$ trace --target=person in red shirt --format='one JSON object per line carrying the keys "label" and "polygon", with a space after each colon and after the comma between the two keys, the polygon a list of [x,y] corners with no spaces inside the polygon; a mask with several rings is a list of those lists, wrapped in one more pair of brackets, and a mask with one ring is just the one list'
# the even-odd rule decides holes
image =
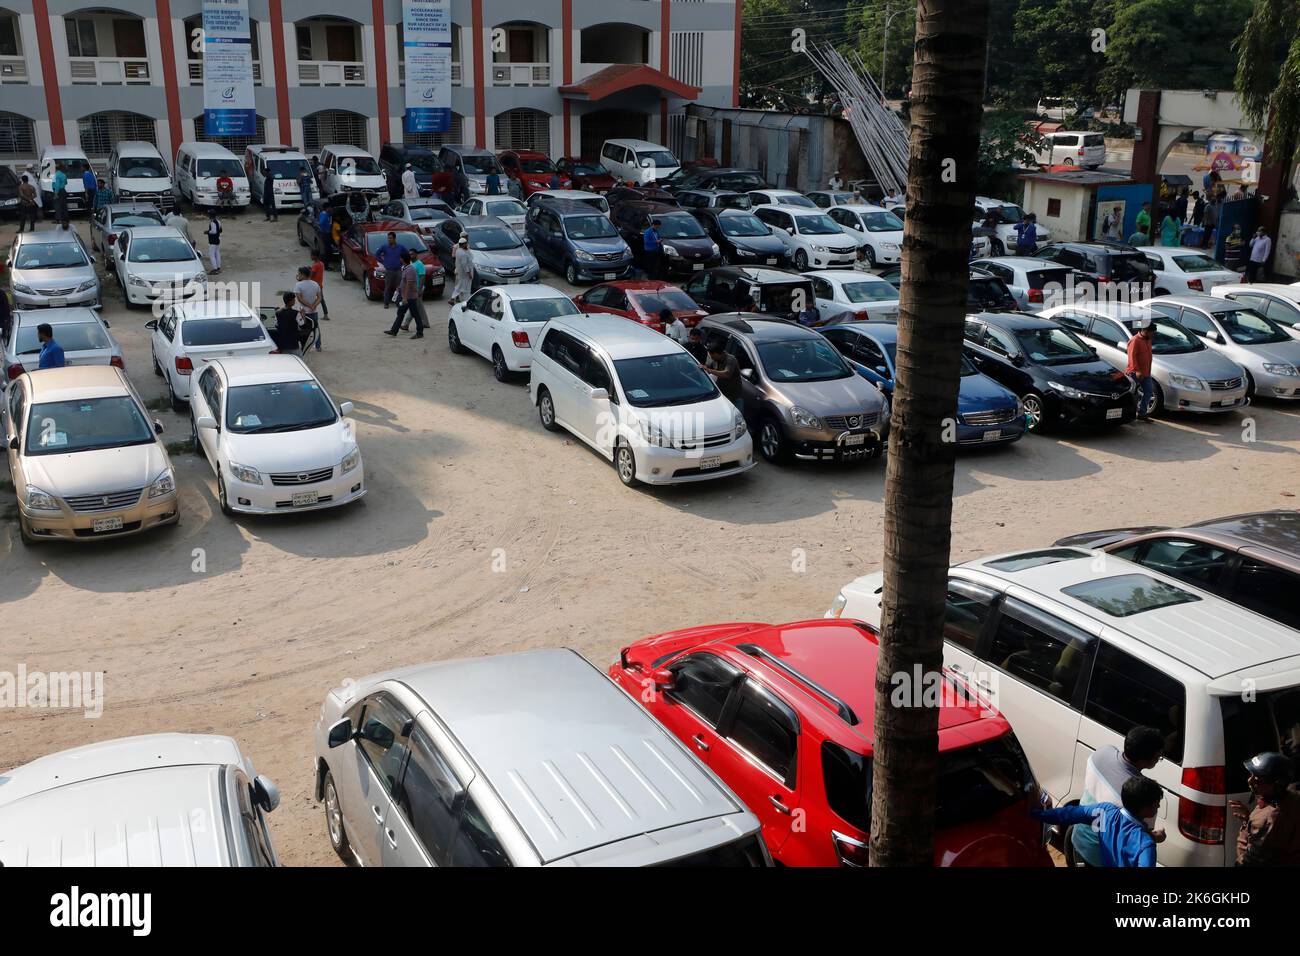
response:
{"label": "person in red shirt", "polygon": [[325,271],[325,265],[318,250],[312,249],[311,254],[310,277],[321,288],[320,311],[320,319],[329,320],[329,314],[323,290]]}
{"label": "person in red shirt", "polygon": [[1152,340],[1154,336],[1154,322],[1147,319],[1147,324],[1138,330],[1130,340],[1127,347],[1127,374],[1133,382],[1139,394],[1138,417],[1143,420],[1149,420],[1153,396],[1153,382],[1151,378],[1152,358]]}

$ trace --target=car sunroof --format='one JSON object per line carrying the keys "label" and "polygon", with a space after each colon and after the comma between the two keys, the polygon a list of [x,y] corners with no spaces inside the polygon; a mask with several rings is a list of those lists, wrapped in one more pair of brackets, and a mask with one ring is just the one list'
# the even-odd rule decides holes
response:
{"label": "car sunroof", "polygon": [[1063,588],[1062,592],[1114,617],[1126,617],[1152,610],[1202,600],[1199,596],[1146,574],[1132,573],[1090,581]]}
{"label": "car sunroof", "polygon": [[1056,548],[1018,553],[984,563],[986,567],[1002,571],[1013,572],[1080,558],[1088,557],[1087,553],[1076,549],[1064,548]]}

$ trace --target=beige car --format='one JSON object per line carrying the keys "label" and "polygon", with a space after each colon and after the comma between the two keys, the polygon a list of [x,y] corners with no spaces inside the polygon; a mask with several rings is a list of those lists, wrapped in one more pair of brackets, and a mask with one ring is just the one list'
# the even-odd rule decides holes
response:
{"label": "beige car", "polygon": [[80,540],[117,537],[176,522],[179,516],[175,474],[160,438],[162,423],[149,420],[142,403],[120,368],[109,366],[69,366],[25,373],[9,383],[3,402],[3,421],[10,473],[18,500],[20,534],[25,545],[57,538]]}

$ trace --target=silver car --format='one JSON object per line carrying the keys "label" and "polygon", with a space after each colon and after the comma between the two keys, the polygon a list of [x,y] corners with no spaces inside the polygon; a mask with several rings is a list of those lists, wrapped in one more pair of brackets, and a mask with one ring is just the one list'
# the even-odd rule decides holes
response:
{"label": "silver car", "polygon": [[1288,400],[1300,399],[1300,341],[1295,340],[1280,325],[1239,302],[1202,295],[1172,295],[1146,299],[1136,304],[1146,306],[1174,320],[1198,336],[1207,346],[1230,359],[1245,370],[1247,381],[1247,395]]}
{"label": "silver car", "polygon": [[124,368],[123,351],[108,329],[109,323],[94,310],[82,307],[14,312],[9,337],[3,343],[4,380],[16,378],[24,371],[38,370],[41,346],[37,332],[39,324],[51,325],[54,341],[64,350],[66,365],[111,365]]}
{"label": "silver car", "polygon": [[461,232],[467,233],[475,274],[475,286],[528,283],[536,281],[540,271],[537,260],[522,238],[503,221],[495,216],[460,216],[443,224],[436,229],[433,238],[437,252],[448,274],[454,270],[453,257],[454,247]]}
{"label": "silver car", "polygon": [[91,248],[105,253],[116,241],[117,236],[124,228],[135,226],[160,226],[165,225],[163,215],[154,204],[146,202],[124,202],[108,204],[96,210],[90,219],[89,226]]}
{"label": "silver car", "polygon": [[1092,347],[1100,357],[1123,372],[1127,367],[1127,347],[1136,331],[1154,320],[1155,333],[1152,343],[1152,375],[1154,386],[1150,415],[1163,410],[1184,412],[1219,413],[1232,411],[1248,404],[1245,372],[1236,362],[1212,349],[1178,323],[1151,309],[1114,302],[1090,302],[1050,308],[1041,315],[1072,330]]}
{"label": "silver car", "polygon": [[[1047,306],[1066,301],[1064,297],[1071,289],[1070,279],[1073,274],[1071,269],[1054,262],[1029,256],[1023,257],[1000,256],[972,260],[971,268],[980,269],[1002,280],[1017,301],[1019,310],[1030,312],[1040,312]],[[1052,301],[1055,293],[1057,301]]]}
{"label": "silver car", "polygon": [[450,206],[436,198],[404,198],[391,201],[383,206],[380,214],[383,219],[398,221],[416,228],[425,238],[432,238],[434,231],[439,224],[453,217],[454,213]]}
{"label": "silver car", "polygon": [[482,196],[470,198],[462,204],[457,211],[458,217],[479,216],[493,216],[498,217],[520,236],[524,235],[525,221],[527,210],[520,200],[507,196]]}
{"label": "silver car", "polygon": [[572,650],[548,649],[511,655],[436,662],[351,680],[326,695],[315,731],[315,797],[323,803],[331,846],[345,861],[371,866],[537,866],[770,865],[757,817],[682,743],[612,681]]}
{"label": "silver car", "polygon": [[76,232],[52,229],[18,234],[5,263],[12,303],[15,308],[57,308],[80,305],[98,308],[100,304],[100,284],[94,265],[94,259]]}

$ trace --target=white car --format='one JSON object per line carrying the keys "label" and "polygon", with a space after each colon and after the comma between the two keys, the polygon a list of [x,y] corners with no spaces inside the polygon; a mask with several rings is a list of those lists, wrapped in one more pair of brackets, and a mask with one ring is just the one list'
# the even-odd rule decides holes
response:
{"label": "white car", "polygon": [[843,232],[855,241],[859,248],[865,249],[869,266],[873,268],[881,264],[895,264],[900,262],[904,224],[894,213],[881,207],[863,204],[859,205],[837,205],[827,210],[827,215],[839,225]]}
{"label": "white car", "polygon": [[[1088,757],[1103,745],[1122,747],[1125,734],[1136,725],[1155,726],[1165,737],[1164,759],[1146,773],[1166,791],[1157,822],[1168,838],[1156,848],[1160,864],[1168,866],[1233,866],[1238,825],[1227,803],[1250,800],[1243,762],[1258,752],[1282,750],[1294,720],[1294,703],[1300,682],[1300,633],[1169,576],[1128,561],[1123,550],[1111,553],[1072,547],[1055,547],[971,561],[949,569],[944,630],[944,667],[980,692],[1010,723],[1044,789],[1058,806],[1081,799]],[[883,575],[878,572],[854,580],[839,591],[827,615],[879,625]],[[1160,557],[1184,569],[1211,565],[1213,549],[1184,545]]]}
{"label": "white car", "polygon": [[1043,135],[1043,144],[1035,153],[1035,161],[1041,166],[1063,165],[1091,169],[1101,166],[1105,160],[1104,134],[1085,131],[1055,131]]}
{"label": "white car", "polygon": [[271,514],[340,507],[365,496],[364,470],[353,423],[346,419],[353,409],[349,401],[337,406],[300,357],[289,354],[212,360],[200,372],[190,401],[192,437],[216,474],[219,504],[223,513]]}
{"label": "white car", "polygon": [[852,268],[856,261],[857,241],[844,233],[839,224],[815,206],[810,209],[800,206],[769,205],[753,208],[753,214],[774,230],[773,234],[783,236],[795,270],[838,268]]}
{"label": "white car", "polygon": [[164,378],[173,410],[183,412],[190,397],[192,376],[211,360],[239,355],[267,354],[278,350],[258,314],[242,302],[223,299],[203,300],[185,300],[168,306],[160,318],[145,323],[151,333],[151,355],[154,372]]}
{"label": "white car", "polygon": [[548,202],[575,203],[580,203],[588,205],[608,216],[610,212],[610,207],[608,201],[604,195],[593,192],[566,189],[552,190],[538,190],[528,196],[525,204],[526,210],[530,211],[537,205]]}
{"label": "white car", "polygon": [[1058,263],[1034,257],[1001,256],[989,258],[977,258],[970,263],[971,267],[982,270],[1002,280],[1017,301],[1021,311],[1038,312],[1052,304],[1058,304],[1066,299],[1051,301],[1054,295],[1066,296],[1072,288],[1072,270]]}
{"label": "white car", "polygon": [[265,777],[257,774],[234,740],[226,736],[160,733],[103,741],[48,755],[4,773],[0,790],[0,866],[145,867],[278,866],[265,816],[279,805],[279,790]]}
{"label": "white car", "polygon": [[147,305],[159,298],[171,300],[204,295],[207,285],[207,274],[205,264],[197,251],[177,229],[167,226],[132,226],[121,230],[109,250],[115,277],[122,288],[128,305]]}
{"label": "white car", "polygon": [[387,202],[389,198],[387,180],[377,160],[365,150],[348,144],[330,144],[322,147],[319,157],[322,179],[327,195],[358,190],[372,191],[378,202]]}
{"label": "white car", "polygon": [[1285,284],[1263,283],[1239,284],[1234,279],[1233,283],[1215,285],[1211,291],[1211,295],[1240,302],[1278,324],[1294,338],[1300,338],[1300,284]]}
{"label": "white car", "polygon": [[804,195],[820,208],[826,209],[841,205],[854,205],[854,192],[846,190],[831,190],[812,190]]}
{"label": "white car", "polygon": [[810,209],[816,209],[820,208],[813,200],[798,191],[787,189],[763,189],[750,191],[746,194],[751,198],[753,207],[764,205],[779,205],[800,207]]}
{"label": "white car", "polygon": [[702,481],[745,472],[754,466],[753,445],[743,417],[685,349],[649,327],[614,316],[587,315],[552,319],[543,329],[531,372],[530,395],[545,430],[566,430],[613,462],[619,478],[628,487],[641,482],[654,485]]}
{"label": "white car", "polygon": [[547,285],[533,283],[514,286],[483,287],[464,302],[452,307],[448,317],[448,346],[454,354],[472,352],[490,360],[497,381],[508,382],[512,374],[530,371],[541,331],[548,320],[563,316],[581,316],[581,312],[570,298]]}
{"label": "white car", "polygon": [[523,237],[528,209],[519,200],[506,196],[476,196],[464,202],[457,211],[458,215],[479,216],[493,216],[499,218],[517,234]]}
{"label": "white car", "polygon": [[[976,196],[973,221],[973,227],[978,228],[985,227],[985,222],[991,215],[994,222],[992,228],[993,234],[987,237],[991,243],[986,255],[1001,257],[1014,252],[1017,240],[1016,225],[1022,221],[1027,213],[1017,204],[983,196]],[[1035,242],[1040,246],[1050,241],[1051,236],[1050,230],[1035,222]]]}
{"label": "white car", "polygon": [[638,139],[611,139],[605,141],[601,147],[600,162],[620,184],[634,181],[644,185],[667,179],[680,169],[680,161],[664,146]]}
{"label": "white car", "polygon": [[806,273],[807,277],[812,281],[816,305],[822,318],[831,322],[862,320],[879,320],[896,321],[899,313],[899,291],[888,281],[873,274],[854,270],[828,270]]}
{"label": "white car", "polygon": [[1239,283],[1241,276],[1202,252],[1184,247],[1144,246],[1136,248],[1145,257],[1153,272],[1151,281],[1154,295],[1201,293],[1211,293],[1216,286]]}

